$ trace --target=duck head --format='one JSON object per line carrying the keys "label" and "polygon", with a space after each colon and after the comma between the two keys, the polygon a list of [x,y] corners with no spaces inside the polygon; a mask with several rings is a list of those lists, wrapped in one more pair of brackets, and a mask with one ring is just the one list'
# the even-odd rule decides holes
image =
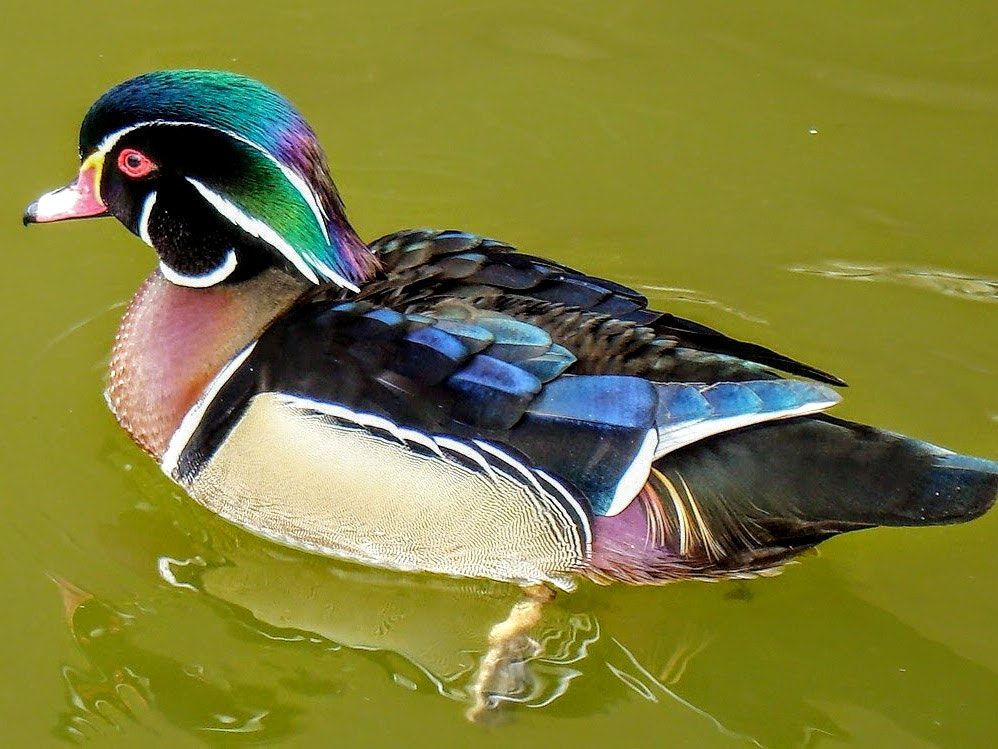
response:
{"label": "duck head", "polygon": [[80,132],[81,169],[74,183],[43,195],[25,210],[25,224],[111,215],[156,250],[163,275],[175,285],[205,287],[247,279],[274,265],[315,284],[332,283],[353,290],[376,271],[377,261],[350,226],[315,133],[287,99],[251,78],[221,71],[175,70],[144,74],[117,85],[98,99],[84,118]]}

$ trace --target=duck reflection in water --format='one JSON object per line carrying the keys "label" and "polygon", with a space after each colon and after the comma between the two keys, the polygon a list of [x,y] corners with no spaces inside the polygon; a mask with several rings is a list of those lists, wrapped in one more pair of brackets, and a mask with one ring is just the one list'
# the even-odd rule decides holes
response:
{"label": "duck reflection in water", "polygon": [[[157,569],[170,586],[151,599],[126,605],[110,603],[60,580],[69,621],[89,668],[65,667],[71,705],[61,723],[63,731],[94,732],[110,722],[151,724],[163,719],[197,735],[207,730],[246,730],[268,740],[294,735],[309,712],[322,711],[325,699],[351,699],[358,658],[382,674],[384,710],[413,695],[432,693],[474,709],[480,699],[477,672],[488,649],[482,637],[522,596],[515,585],[393,573],[281,550],[196,511],[178,516],[175,502],[124,513],[104,532],[110,554],[138,572]],[[984,746],[990,739],[985,726],[962,718],[996,704],[998,676],[920,634],[915,629],[852,593],[821,557],[808,559],[807,570],[792,570],[771,580],[678,584],[665,591],[587,586],[544,607],[544,616],[529,632],[532,647],[487,685],[490,710],[477,716],[490,723],[531,707],[559,716],[605,714],[609,705],[647,701],[650,709],[692,714],[720,732],[766,747],[802,746],[815,732],[843,738],[849,733],[823,706],[850,705],[883,717],[907,733],[942,747]],[[204,632],[200,647],[189,640],[192,627]]]}

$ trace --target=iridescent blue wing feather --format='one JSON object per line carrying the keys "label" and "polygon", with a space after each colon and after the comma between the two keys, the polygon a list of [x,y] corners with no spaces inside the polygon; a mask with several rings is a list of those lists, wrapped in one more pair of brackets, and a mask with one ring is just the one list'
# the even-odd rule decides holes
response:
{"label": "iridescent blue wing feather", "polygon": [[828,387],[819,384],[793,380],[764,380],[703,385],[676,383],[654,383],[658,398],[658,411],[656,421],[659,439],[655,454],[656,458],[710,436],[758,423],[820,412],[839,402],[840,397]]}

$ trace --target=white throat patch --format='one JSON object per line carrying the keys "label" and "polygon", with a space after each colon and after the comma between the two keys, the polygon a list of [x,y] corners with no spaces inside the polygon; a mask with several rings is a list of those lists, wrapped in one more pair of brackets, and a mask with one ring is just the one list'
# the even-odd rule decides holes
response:
{"label": "white throat patch", "polygon": [[189,275],[183,274],[173,269],[163,261],[160,262],[160,271],[167,280],[176,285],[194,288],[205,288],[216,285],[230,276],[237,266],[236,252],[230,248],[221,264],[215,268],[201,275]]}

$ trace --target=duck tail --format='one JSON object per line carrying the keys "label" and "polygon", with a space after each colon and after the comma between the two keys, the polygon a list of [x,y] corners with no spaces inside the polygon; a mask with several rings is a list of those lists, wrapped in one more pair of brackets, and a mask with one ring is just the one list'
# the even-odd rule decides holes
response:
{"label": "duck tail", "polygon": [[886,431],[822,415],[765,423],[717,435],[668,454],[656,461],[651,476],[634,503],[616,517],[596,518],[593,559],[605,577],[633,582],[695,577],[731,577],[765,573],[793,556],[839,533],[877,526],[922,526],[965,522],[983,515],[998,499],[998,462],[961,455],[931,444]]}
{"label": "duck tail", "polygon": [[983,515],[995,502],[998,491],[998,462],[961,455],[934,445],[880,429],[822,415],[766,424],[722,435],[664,457],[662,468],[685,475],[688,483],[694,476],[699,497],[733,498],[740,514],[760,520],[783,517],[803,522],[901,526],[937,525],[964,522]]}

